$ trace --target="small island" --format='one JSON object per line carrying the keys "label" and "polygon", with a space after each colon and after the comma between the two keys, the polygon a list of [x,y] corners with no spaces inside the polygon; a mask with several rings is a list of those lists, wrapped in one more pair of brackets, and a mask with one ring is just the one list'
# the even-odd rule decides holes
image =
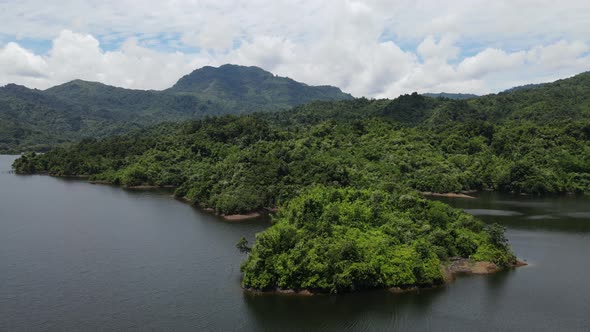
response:
{"label": "small island", "polygon": [[242,266],[244,288],[259,291],[275,291],[307,295],[317,293],[341,293],[367,289],[384,288],[395,290],[411,289],[417,287],[430,287],[446,283],[455,273],[489,273],[520,264],[508,246],[503,227],[496,224],[487,226],[470,215],[440,202],[426,200],[415,194],[396,195],[377,190],[336,189],[316,186],[289,202],[285,208],[280,210],[273,226],[257,235],[255,244],[250,250],[241,243],[241,247],[250,253]]}

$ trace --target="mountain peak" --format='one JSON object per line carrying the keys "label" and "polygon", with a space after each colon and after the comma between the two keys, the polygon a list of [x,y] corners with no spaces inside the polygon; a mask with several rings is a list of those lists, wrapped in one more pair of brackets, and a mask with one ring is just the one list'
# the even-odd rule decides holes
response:
{"label": "mountain peak", "polygon": [[252,81],[259,81],[274,77],[273,74],[258,67],[252,66],[244,66],[232,64],[225,64],[218,67],[206,66],[196,69],[192,72],[182,77],[174,86],[169,89],[178,92],[196,92],[205,90],[213,83],[218,82],[221,84],[232,85],[248,83]]}
{"label": "mountain peak", "polygon": [[184,76],[166,92],[196,95],[203,99],[222,102],[243,110],[260,110],[285,109],[314,100],[332,100],[349,99],[353,98],[336,87],[326,86],[310,86],[285,77],[279,77],[261,68],[254,66],[244,66],[232,64],[226,64],[218,67],[206,66],[195,70],[189,74]]}

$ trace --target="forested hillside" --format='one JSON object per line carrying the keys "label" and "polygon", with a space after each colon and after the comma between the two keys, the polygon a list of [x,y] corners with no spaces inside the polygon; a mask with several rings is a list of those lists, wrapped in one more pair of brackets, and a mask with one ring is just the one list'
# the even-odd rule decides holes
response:
{"label": "forested hillside", "polygon": [[57,175],[87,175],[95,179],[129,186],[145,184],[177,187],[176,194],[223,213],[243,212],[279,205],[311,185],[320,184],[337,187],[372,188],[389,191],[403,186],[421,191],[450,192],[487,189],[537,194],[590,191],[590,74],[584,74],[530,90],[521,90],[464,101],[428,98],[417,94],[402,96],[393,100],[359,100],[309,103],[289,112],[217,117],[178,124],[164,124],[132,134],[100,140],[87,140],[71,148],[54,150],[44,155],[22,157],[15,165],[19,173],[44,172]]}
{"label": "forested hillside", "polygon": [[454,93],[448,93],[443,92],[439,93],[424,93],[421,95],[434,98],[446,98],[450,99],[461,100],[475,98],[479,97],[480,96],[474,94]]}
{"label": "forested hillside", "polygon": [[125,89],[94,82],[76,80],[42,91],[12,84],[0,88],[0,153],[18,153],[24,151],[42,152],[61,144],[87,138],[99,138],[123,133],[165,121],[177,121],[223,114],[242,114],[257,111],[281,111],[314,100],[336,100],[353,98],[335,87],[314,87],[285,78],[276,76],[259,68],[230,65],[225,65],[218,68],[205,67],[185,76],[173,87],[164,91],[149,91]]}

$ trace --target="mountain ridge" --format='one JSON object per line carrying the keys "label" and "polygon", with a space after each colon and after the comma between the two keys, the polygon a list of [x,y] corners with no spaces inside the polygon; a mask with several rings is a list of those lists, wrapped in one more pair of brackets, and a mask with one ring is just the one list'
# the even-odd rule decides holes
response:
{"label": "mountain ridge", "polygon": [[459,100],[467,99],[476,98],[480,97],[480,95],[465,93],[452,93],[440,92],[438,93],[422,93],[423,96],[425,96],[433,98],[445,98]]}
{"label": "mountain ridge", "polygon": [[[54,146],[88,137],[97,138],[128,131],[166,121],[177,121],[224,114],[242,114],[256,112],[282,111],[315,100],[333,100],[352,99],[352,95],[342,92],[339,88],[327,86],[315,87],[273,74],[258,67],[248,67],[236,65],[225,65],[218,67],[205,66],[181,77],[172,87],[162,90],[143,90],[118,87],[102,83],[77,79],[42,90],[28,88],[22,85],[10,84],[0,88],[0,152],[44,151]],[[202,84],[198,86],[183,83],[185,81]]]}

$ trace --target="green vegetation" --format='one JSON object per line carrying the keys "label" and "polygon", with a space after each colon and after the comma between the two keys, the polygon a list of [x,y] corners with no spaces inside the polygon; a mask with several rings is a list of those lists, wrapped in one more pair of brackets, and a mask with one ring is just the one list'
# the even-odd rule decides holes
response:
{"label": "green vegetation", "polygon": [[132,131],[164,121],[177,121],[223,114],[242,114],[257,111],[280,111],[314,100],[336,100],[353,98],[336,88],[324,86],[314,87],[285,78],[275,76],[259,68],[225,65],[218,68],[205,67],[185,76],[173,87],[164,91],[147,91],[119,88],[98,83],[77,80],[42,91],[11,84],[0,88],[0,153],[19,153],[25,151],[44,152],[53,147],[87,138],[100,138]]}
{"label": "green vegetation", "polygon": [[457,100],[461,100],[475,98],[479,97],[480,96],[474,94],[454,93],[448,93],[443,92],[439,93],[423,93],[422,95],[427,97],[436,98],[444,98]]}
{"label": "green vegetation", "polygon": [[56,148],[44,154],[23,156],[13,164],[18,173],[46,173],[54,175],[85,175],[93,179],[127,186],[150,185],[176,187],[175,195],[225,214],[240,213],[280,206],[281,211],[274,226],[259,235],[252,249],[242,240],[238,249],[250,253],[244,267],[244,285],[264,289],[275,287],[337,292],[367,288],[433,284],[441,282],[440,263],[450,256],[468,257],[505,266],[514,260],[500,226],[484,227],[472,218],[443,204],[421,200],[416,191],[453,192],[484,189],[531,194],[590,192],[590,74],[586,73],[566,80],[468,100],[424,97],[415,93],[392,100],[359,99],[309,103],[286,112],[266,112],[240,116],[223,116],[177,123],[165,123],[131,133],[100,140],[88,139],[70,147]]}
{"label": "green vegetation", "polygon": [[[176,194],[223,213],[238,213],[280,205],[311,185],[380,189],[388,191],[408,187],[420,191],[451,192],[486,189],[537,194],[590,191],[590,75],[585,74],[566,81],[560,81],[531,90],[483,97],[467,101],[428,98],[416,94],[403,96],[393,100],[359,100],[309,103],[288,112],[216,117],[179,124],[167,123],[125,135],[99,140],[88,139],[70,148],[59,148],[33,158],[22,158],[14,164],[17,172],[28,173],[32,170],[57,175],[88,175],[94,179],[130,186],[142,184],[177,187]],[[561,103],[552,102],[555,96],[568,93]]]}
{"label": "green vegetation", "polygon": [[339,189],[316,187],[289,202],[280,212],[272,227],[256,236],[256,242],[242,268],[244,286],[259,289],[272,289],[276,288],[338,293],[364,289],[393,287],[437,285],[445,281],[441,269],[441,261],[451,257],[478,257],[506,266],[515,260],[505,244],[495,242],[492,235],[498,235],[485,229],[482,223],[465,213],[440,202],[428,201],[413,194],[398,195],[376,190]]}

